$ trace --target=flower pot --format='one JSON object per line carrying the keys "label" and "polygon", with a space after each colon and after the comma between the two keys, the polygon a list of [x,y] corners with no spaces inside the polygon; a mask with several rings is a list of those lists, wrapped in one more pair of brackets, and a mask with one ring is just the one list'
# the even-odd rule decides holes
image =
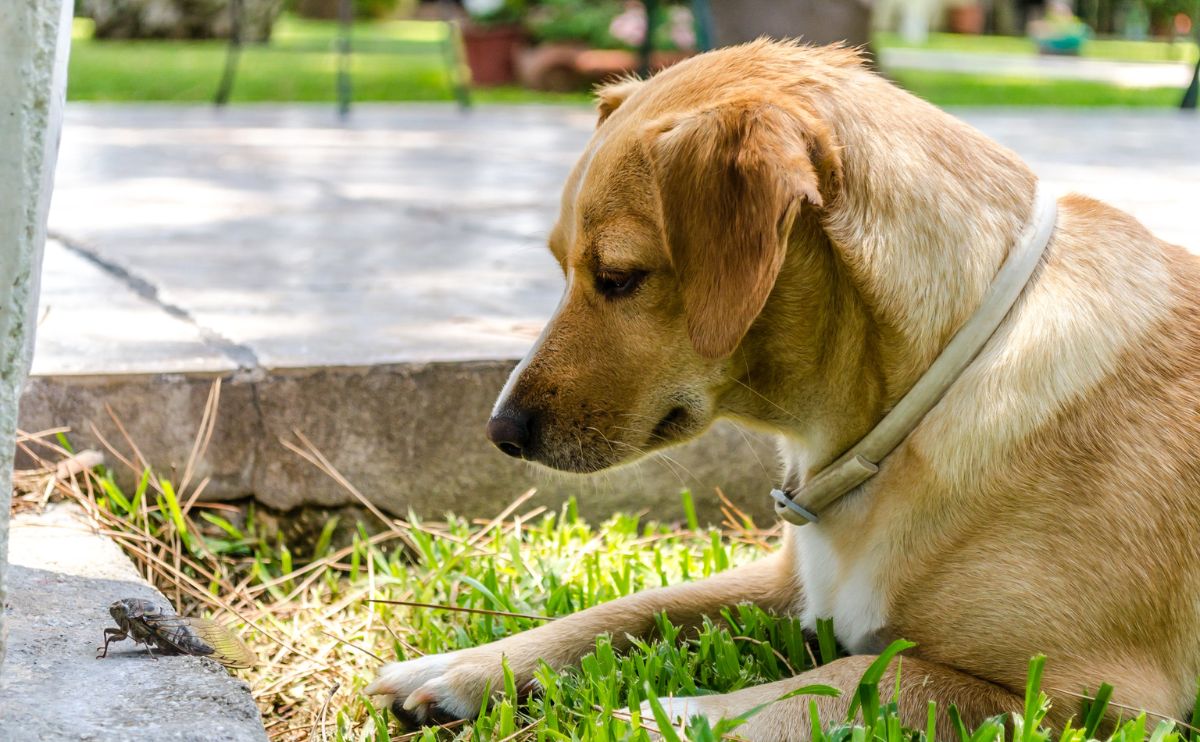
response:
{"label": "flower pot", "polygon": [[467,59],[472,75],[473,84],[484,86],[507,84],[514,82],[514,57],[523,39],[523,31],[519,25],[501,25],[499,26],[468,26],[463,29],[463,36]]}
{"label": "flower pot", "polygon": [[591,81],[584,77],[577,66],[577,58],[587,49],[586,45],[563,43],[543,43],[536,46],[524,48],[518,51],[515,62],[517,78],[521,85],[531,89],[558,92],[568,92],[586,89]]}
{"label": "flower pot", "polygon": [[[595,81],[604,81],[637,71],[640,65],[640,57],[636,52],[625,50],[613,50],[589,49],[579,54],[576,60],[576,67],[587,79]],[[651,72],[656,73],[691,56],[689,52],[675,51],[656,51],[651,53],[650,64]]]}
{"label": "flower pot", "polygon": [[954,33],[979,35],[983,32],[985,25],[985,12],[982,4],[976,3],[961,5],[949,8],[947,21],[950,31]]}

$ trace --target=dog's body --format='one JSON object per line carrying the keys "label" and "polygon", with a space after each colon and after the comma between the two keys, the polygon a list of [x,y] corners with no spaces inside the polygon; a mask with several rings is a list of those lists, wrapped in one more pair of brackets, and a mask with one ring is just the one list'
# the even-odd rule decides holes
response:
{"label": "dog's body", "polygon": [[[687,624],[744,600],[814,621],[832,616],[839,640],[857,655],[771,685],[722,696],[672,700],[676,714],[735,715],[800,685],[826,682],[851,690],[876,650],[901,636],[919,644],[904,661],[902,714],[922,725],[927,700],[956,704],[969,721],[1018,708],[1029,657],[1047,654],[1046,683],[1060,724],[1079,707],[1075,695],[1111,682],[1118,703],[1178,717],[1195,696],[1200,654],[1200,265],[1182,250],[1158,241],[1130,216],[1081,196],[1060,199],[1056,232],[1022,297],[978,358],[869,482],[834,505],[815,526],[788,527],[779,553],[706,581],[640,593],[484,647],[387,666],[369,691],[392,697],[419,716],[434,706],[451,715],[475,714],[486,687],[500,687],[502,654],[520,681],[530,680],[540,658],[557,667],[575,662],[606,631],[617,641],[649,630],[658,611]],[[566,294],[554,319],[501,395],[488,433],[506,452],[561,469],[590,472],[697,435],[720,415],[780,434],[787,484],[798,485],[860,439],[916,381],[972,312],[1031,214],[1036,179],[1014,154],[864,70],[852,52],[762,42],[703,55],[644,82],[626,82],[601,91],[601,124],[567,185],[551,246],[568,279]],[[761,741],[806,738],[808,699],[792,699],[758,713],[738,734]],[[845,699],[821,699],[824,719],[845,709]]]}

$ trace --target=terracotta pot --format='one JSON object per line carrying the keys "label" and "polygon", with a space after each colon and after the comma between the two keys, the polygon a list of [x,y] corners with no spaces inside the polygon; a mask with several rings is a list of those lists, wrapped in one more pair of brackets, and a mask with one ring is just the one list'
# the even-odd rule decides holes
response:
{"label": "terracotta pot", "polygon": [[467,59],[472,75],[473,84],[484,86],[507,84],[514,81],[514,58],[523,38],[523,30],[519,25],[487,26],[468,26],[463,29],[463,35]]}
{"label": "terracotta pot", "polygon": [[[561,92],[585,90],[597,83],[638,70],[639,55],[633,51],[592,49],[579,44],[552,42],[521,50],[516,59],[518,78],[522,85],[535,89]],[[651,69],[655,72],[686,59],[690,53],[675,51],[654,51],[651,57]]]}
{"label": "terracotta pot", "polygon": [[580,54],[588,48],[582,44],[559,43],[551,42],[521,49],[516,56],[516,71],[518,80],[522,86],[533,89],[557,92],[567,92],[585,89],[590,82],[579,70],[576,63]]}
{"label": "terracotta pot", "polygon": [[948,25],[951,32],[962,34],[972,34],[977,35],[983,32],[985,25],[985,11],[981,4],[975,3],[951,7],[948,11]]}
{"label": "terracotta pot", "polygon": [[[625,50],[608,50],[590,49],[580,54],[576,62],[578,69],[590,79],[599,80],[636,71],[640,63],[640,57],[636,52]],[[656,72],[684,60],[690,55],[686,52],[672,51],[654,51],[651,55],[650,64],[651,72]]]}

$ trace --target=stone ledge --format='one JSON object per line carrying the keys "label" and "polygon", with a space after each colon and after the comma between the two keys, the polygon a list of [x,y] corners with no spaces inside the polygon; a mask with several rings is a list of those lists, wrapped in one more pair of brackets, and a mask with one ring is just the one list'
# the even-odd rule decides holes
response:
{"label": "stone ledge", "polygon": [[[224,375],[217,424],[206,456],[192,481],[210,477],[204,499],[235,499],[250,495],[280,511],[303,505],[338,506],[356,502],[346,490],[281,444],[300,430],[355,486],[381,508],[402,517],[411,509],[423,517],[439,517],[449,511],[468,516],[491,516],[531,486],[540,490],[535,503],[554,507],[575,495],[585,518],[603,519],[615,511],[651,510],[661,521],[682,518],[679,491],[692,489],[701,517],[717,523],[721,518],[714,487],[719,487],[764,525],[773,521],[768,493],[776,473],[774,446],[766,437],[745,433],[723,422],[699,440],[640,464],[588,477],[560,474],[512,461],[486,442],[483,430],[494,400],[515,362],[483,361],[269,370]],[[184,470],[215,373],[30,377],[21,404],[21,428],[30,432],[67,424],[76,447],[101,447],[91,427],[125,452],[129,449],[105,408],[110,407],[158,473],[166,475]]]}
{"label": "stone ledge", "polygon": [[72,739],[95,741],[145,739],[246,742],[267,740],[259,714],[246,683],[211,660],[188,656],[162,656],[156,661],[129,641],[112,645],[109,658],[95,660],[96,647],[102,643],[103,629],[113,625],[107,606],[125,596],[166,600],[139,576],[133,565],[114,543],[88,529],[76,505],[53,505],[40,515],[15,517],[11,523],[7,605],[9,636],[7,657],[0,673],[0,740],[7,742]]}

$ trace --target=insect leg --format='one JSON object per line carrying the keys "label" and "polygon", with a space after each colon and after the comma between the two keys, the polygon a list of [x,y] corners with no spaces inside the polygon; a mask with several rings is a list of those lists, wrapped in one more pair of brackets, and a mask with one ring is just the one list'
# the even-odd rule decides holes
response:
{"label": "insect leg", "polygon": [[110,642],[115,641],[123,641],[129,636],[118,628],[106,628],[104,632],[105,641],[103,647],[97,649],[102,652],[97,655],[97,659],[106,657]]}

